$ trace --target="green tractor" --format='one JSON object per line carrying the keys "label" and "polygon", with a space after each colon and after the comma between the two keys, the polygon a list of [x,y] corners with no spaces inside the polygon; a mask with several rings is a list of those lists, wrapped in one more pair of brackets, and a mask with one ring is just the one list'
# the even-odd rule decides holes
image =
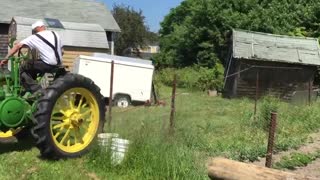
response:
{"label": "green tractor", "polygon": [[7,142],[13,139],[21,139],[25,134],[26,130],[30,130],[36,145],[43,157],[53,159],[76,157],[80,156],[89,150],[98,134],[102,131],[105,120],[105,104],[99,88],[95,85],[93,81],[83,76],[66,72],[63,67],[56,68],[52,73],[53,78],[49,85],[43,89],[43,93],[35,98],[30,96],[30,92],[25,92],[20,82],[19,71],[20,65],[25,61],[25,56],[19,56],[17,57],[10,57],[11,68],[11,72],[7,73],[1,73],[0,82],[0,142]]}

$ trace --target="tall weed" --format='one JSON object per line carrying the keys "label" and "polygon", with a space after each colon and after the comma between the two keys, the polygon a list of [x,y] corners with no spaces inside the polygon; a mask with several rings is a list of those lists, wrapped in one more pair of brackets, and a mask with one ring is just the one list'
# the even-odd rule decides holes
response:
{"label": "tall weed", "polygon": [[266,131],[268,131],[270,126],[271,112],[277,112],[280,106],[280,101],[279,99],[272,96],[266,96],[264,97],[263,97],[259,104],[260,104],[258,117],[256,123],[257,127],[262,129]]}
{"label": "tall weed", "polygon": [[[87,161],[90,169],[100,172],[99,174],[107,177],[109,175],[123,178],[136,179],[153,179],[156,177],[163,179],[201,179],[205,178],[205,174],[201,173],[199,167],[194,163],[195,155],[192,149],[186,147],[183,143],[176,141],[174,137],[170,137],[164,134],[155,133],[151,124],[147,124],[137,131],[135,136],[130,138],[130,144],[124,160],[120,165],[113,165],[111,157],[112,151],[102,151],[97,148],[87,156]],[[106,173],[110,171],[110,174]]]}

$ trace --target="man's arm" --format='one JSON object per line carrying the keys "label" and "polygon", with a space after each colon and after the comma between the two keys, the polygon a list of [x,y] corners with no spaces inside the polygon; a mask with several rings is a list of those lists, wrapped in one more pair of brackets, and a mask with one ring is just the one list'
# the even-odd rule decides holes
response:
{"label": "man's arm", "polygon": [[15,45],[14,44],[13,48],[10,49],[8,53],[5,57],[4,60],[3,59],[0,63],[0,65],[3,65],[7,63],[8,62],[8,58],[15,54],[18,50],[24,46],[24,44],[20,43],[19,43]]}
{"label": "man's arm", "polygon": [[7,59],[11,56],[15,54],[18,50],[24,46],[25,45],[21,43],[17,43],[19,44],[14,45],[12,49],[10,49],[6,57],[4,58]]}

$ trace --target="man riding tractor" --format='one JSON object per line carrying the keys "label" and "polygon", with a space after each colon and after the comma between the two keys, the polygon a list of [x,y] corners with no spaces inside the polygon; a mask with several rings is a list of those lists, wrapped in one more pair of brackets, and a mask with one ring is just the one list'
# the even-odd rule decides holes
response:
{"label": "man riding tractor", "polygon": [[[10,73],[5,74],[3,69],[0,69],[0,143],[5,143],[15,139],[20,140],[23,130],[30,130],[36,145],[43,157],[56,159],[61,158],[77,157],[87,152],[94,143],[97,136],[103,130],[105,119],[105,106],[104,99],[100,92],[100,88],[90,79],[79,74],[67,73],[61,65],[62,55],[62,44],[59,35],[52,31],[48,31],[42,21],[38,21],[31,26],[35,33],[13,46],[11,41],[10,45],[11,49],[5,59],[0,62],[1,66],[8,63],[9,58],[11,66]],[[40,60],[26,60],[25,56],[12,56],[24,46],[26,46],[33,50],[38,50],[40,56]],[[43,87],[37,82],[44,73],[52,74],[52,79],[47,87]]]}
{"label": "man riding tractor", "polygon": [[63,50],[61,40],[59,36],[56,32],[46,30],[45,24],[41,21],[36,21],[32,26],[32,30],[34,34],[28,37],[17,44],[13,46],[13,47],[9,52],[5,59],[0,62],[1,67],[8,62],[8,58],[16,53],[20,49],[26,46],[33,50],[37,50],[40,55],[40,59],[33,61],[30,60],[25,62],[20,68],[20,72],[21,82],[24,87],[26,91],[31,92],[35,94],[41,90],[41,87],[35,80],[38,74],[42,74],[51,72],[54,69],[61,65],[62,56]]}

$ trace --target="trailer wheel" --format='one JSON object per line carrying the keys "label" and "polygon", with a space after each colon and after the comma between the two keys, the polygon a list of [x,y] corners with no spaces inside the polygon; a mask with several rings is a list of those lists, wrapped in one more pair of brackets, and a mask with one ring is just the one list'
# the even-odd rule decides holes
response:
{"label": "trailer wheel", "polygon": [[105,107],[102,95],[100,93],[100,89],[93,82],[93,81],[83,76],[74,74],[67,74],[54,81],[53,84],[48,87],[43,95],[37,102],[37,109],[34,122],[33,135],[36,140],[36,145],[40,151],[41,155],[46,158],[53,159],[79,157],[88,151],[96,138],[98,133],[102,132],[105,120]]}
{"label": "trailer wheel", "polygon": [[127,108],[131,103],[131,101],[130,96],[126,95],[116,95],[115,99],[114,101],[116,106],[122,108]]}

